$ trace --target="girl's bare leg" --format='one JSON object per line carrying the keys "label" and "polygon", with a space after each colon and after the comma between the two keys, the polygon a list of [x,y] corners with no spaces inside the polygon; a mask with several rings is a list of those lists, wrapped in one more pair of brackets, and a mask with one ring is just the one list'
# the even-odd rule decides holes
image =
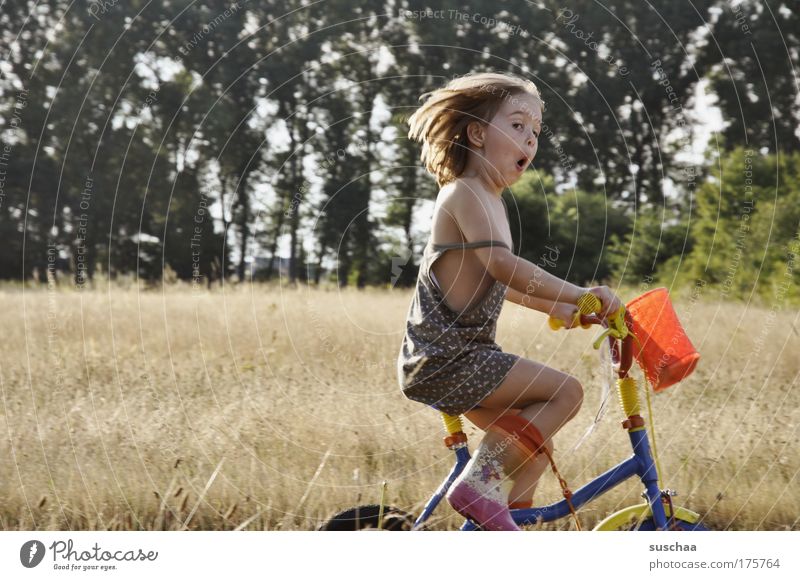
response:
{"label": "girl's bare leg", "polygon": [[[454,482],[447,494],[448,501],[457,512],[479,523],[485,530],[520,530],[508,511],[508,503],[516,483],[532,462],[531,458],[540,441],[552,447],[550,439],[578,410],[582,401],[582,389],[577,380],[570,376],[535,362],[520,358],[513,366],[500,386],[490,395],[481,401],[479,407],[499,412],[500,420],[497,428],[489,429],[464,470]],[[513,419],[502,417],[512,409],[518,410]],[[520,483],[530,492],[530,480],[527,485]],[[535,480],[542,474],[540,469]]]}
{"label": "girl's bare leg", "polygon": [[[507,413],[520,415],[536,426],[544,437],[549,451],[553,451],[552,436],[577,413],[582,402],[583,392],[581,385],[575,378],[537,362],[520,358],[508,374],[500,387],[480,403],[480,407],[466,413],[466,417],[484,431],[501,416]],[[524,464],[514,479],[514,485],[509,496],[509,503],[531,501],[538,482],[550,462],[543,454]]]}
{"label": "girl's bare leg", "polygon": [[[517,502],[530,503],[535,493],[538,481],[546,469],[549,463],[545,455],[538,455],[535,460],[526,463],[515,480],[509,496],[508,504]],[[503,414],[518,414],[521,410],[513,409],[506,411],[502,410],[477,408],[465,413],[465,417],[476,426],[484,431]],[[552,453],[552,443],[548,440],[547,447]]]}
{"label": "girl's bare leg", "polygon": [[532,423],[538,428],[545,440],[549,439],[579,411],[583,398],[583,390],[579,382],[574,377],[528,359],[520,358],[512,367],[501,385],[479,404],[480,408],[507,411],[514,409],[520,410],[518,414]]}

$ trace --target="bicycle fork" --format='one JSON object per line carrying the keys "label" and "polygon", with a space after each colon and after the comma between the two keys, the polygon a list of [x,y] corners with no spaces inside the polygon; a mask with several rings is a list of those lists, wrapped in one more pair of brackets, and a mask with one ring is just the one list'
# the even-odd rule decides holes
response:
{"label": "bicycle fork", "polygon": [[658,529],[666,529],[667,520],[662,501],[662,493],[659,487],[659,479],[650,444],[644,424],[644,420],[640,414],[639,398],[636,380],[626,374],[630,363],[629,359],[623,363],[617,384],[620,403],[624,414],[627,418],[623,421],[622,425],[628,432],[632,447],[638,463],[638,473],[645,487],[646,496],[656,525]]}
{"label": "bicycle fork", "polygon": [[452,484],[461,473],[471,458],[467,444],[467,438],[463,431],[463,424],[461,416],[452,416],[445,413],[441,413],[445,429],[448,434],[444,440],[444,445],[456,453],[456,463],[449,474],[430,499],[412,527],[412,530],[417,530],[428,518],[442,500]]}
{"label": "bicycle fork", "polygon": [[662,500],[662,493],[659,487],[657,471],[654,463],[646,430],[642,427],[629,429],[629,435],[639,466],[639,475],[645,487],[645,491],[656,526],[660,529],[667,529],[667,519]]}

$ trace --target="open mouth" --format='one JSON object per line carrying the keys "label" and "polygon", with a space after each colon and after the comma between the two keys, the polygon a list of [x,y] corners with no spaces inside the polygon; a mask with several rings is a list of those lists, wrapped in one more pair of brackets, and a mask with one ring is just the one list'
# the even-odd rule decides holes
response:
{"label": "open mouth", "polygon": [[522,170],[525,169],[526,165],[527,165],[528,161],[527,157],[523,157],[517,161],[517,165],[518,169]]}

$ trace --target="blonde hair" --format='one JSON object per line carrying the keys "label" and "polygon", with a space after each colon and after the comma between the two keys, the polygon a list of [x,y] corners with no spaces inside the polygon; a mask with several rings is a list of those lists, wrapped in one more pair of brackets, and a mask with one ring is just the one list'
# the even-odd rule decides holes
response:
{"label": "blonde hair", "polygon": [[543,110],[544,104],[538,89],[532,81],[506,74],[490,73],[474,73],[453,79],[444,87],[423,94],[419,99],[425,103],[408,118],[409,128],[408,138],[422,143],[421,160],[430,174],[435,176],[439,188],[455,179],[465,170],[469,148],[467,125],[473,121],[489,123],[496,114],[504,100],[525,93],[534,96]]}

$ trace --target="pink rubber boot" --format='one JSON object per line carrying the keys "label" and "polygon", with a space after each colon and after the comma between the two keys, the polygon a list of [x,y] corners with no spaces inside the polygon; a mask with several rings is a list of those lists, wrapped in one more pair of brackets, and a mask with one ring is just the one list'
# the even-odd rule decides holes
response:
{"label": "pink rubber boot", "polygon": [[447,499],[453,509],[463,516],[470,519],[486,530],[493,531],[522,531],[515,523],[510,514],[507,504],[485,497],[467,483],[467,482],[454,483],[447,495]]}
{"label": "pink rubber boot", "polygon": [[456,512],[472,520],[486,530],[501,531],[521,531],[511,517],[508,506],[508,498],[513,485],[513,480],[504,473],[503,459],[513,446],[504,441],[505,437],[494,432],[489,432],[461,474],[454,482],[447,494],[446,498]]}
{"label": "pink rubber boot", "polygon": [[460,514],[471,519],[486,530],[505,531],[521,531],[514,521],[509,511],[508,500],[514,483],[512,478],[520,467],[545,449],[545,441],[538,429],[527,420],[516,415],[505,414],[494,422],[463,472],[454,482],[446,497],[451,506]]}

